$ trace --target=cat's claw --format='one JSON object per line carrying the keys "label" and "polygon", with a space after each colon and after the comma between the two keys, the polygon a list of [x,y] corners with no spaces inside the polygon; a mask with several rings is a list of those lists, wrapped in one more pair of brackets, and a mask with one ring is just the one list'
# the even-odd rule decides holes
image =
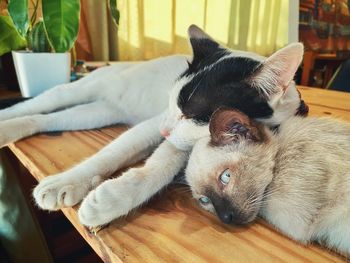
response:
{"label": "cat's claw", "polygon": [[48,210],[57,210],[63,207],[70,207],[75,205],[81,201],[87,194],[89,190],[89,187],[81,183],[73,182],[67,182],[64,177],[63,175],[54,175],[56,176],[51,176],[44,179],[35,187],[33,194],[35,200],[38,206],[43,209]]}

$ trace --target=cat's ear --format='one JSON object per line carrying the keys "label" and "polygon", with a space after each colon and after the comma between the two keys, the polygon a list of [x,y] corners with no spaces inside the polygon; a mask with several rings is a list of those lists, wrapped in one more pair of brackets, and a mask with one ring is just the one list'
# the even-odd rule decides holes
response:
{"label": "cat's ear", "polygon": [[262,129],[262,127],[243,113],[237,110],[227,108],[223,108],[214,112],[210,120],[209,128],[211,136],[211,143],[216,146],[221,146],[238,142],[244,140],[258,142],[263,140],[264,136]]}
{"label": "cat's ear", "polygon": [[219,47],[219,44],[215,41],[201,29],[195,25],[191,25],[188,29],[188,34],[193,53],[194,60],[195,59],[200,60],[206,56],[207,56],[217,51]]}
{"label": "cat's ear", "polygon": [[281,91],[285,91],[289,86],[301,62],[302,62],[304,49],[303,44],[299,43],[292,43],[274,53],[264,61],[262,67],[252,79],[253,83],[258,87],[262,89],[266,94],[270,95]]}

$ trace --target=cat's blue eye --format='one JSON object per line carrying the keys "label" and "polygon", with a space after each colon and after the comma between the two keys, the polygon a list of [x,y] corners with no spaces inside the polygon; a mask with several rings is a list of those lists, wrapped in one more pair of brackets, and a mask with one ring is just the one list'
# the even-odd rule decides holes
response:
{"label": "cat's blue eye", "polygon": [[230,172],[228,169],[224,171],[220,176],[221,177],[219,177],[222,184],[226,185],[230,182],[231,176]]}
{"label": "cat's blue eye", "polygon": [[200,203],[204,205],[205,205],[209,203],[210,203],[210,199],[208,198],[209,197],[203,196],[199,198]]}

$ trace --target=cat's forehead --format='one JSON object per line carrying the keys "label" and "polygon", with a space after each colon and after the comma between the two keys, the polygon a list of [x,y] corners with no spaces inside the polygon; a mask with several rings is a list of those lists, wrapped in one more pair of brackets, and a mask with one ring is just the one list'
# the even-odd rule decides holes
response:
{"label": "cat's forehead", "polygon": [[266,58],[257,54],[245,51],[232,50],[224,48],[218,48],[216,52],[211,53],[211,54],[200,59],[194,57],[192,61],[188,63],[188,69],[180,76],[180,80],[183,77],[192,77],[191,79],[197,75],[203,75],[200,77],[209,76],[214,77],[229,71],[232,78],[238,79],[244,78],[256,69]]}
{"label": "cat's forehead", "polygon": [[186,179],[190,186],[191,186],[192,192],[198,195],[207,195],[206,192],[209,189],[219,189],[219,177],[224,171],[228,169],[235,174],[239,170],[240,160],[240,153],[231,150],[226,147],[217,147],[210,145],[210,138],[201,138],[196,144],[190,156],[186,171]]}
{"label": "cat's forehead", "polygon": [[210,142],[210,138],[206,137],[201,139],[197,141],[194,147],[190,156],[187,168],[187,173],[191,176],[196,176],[201,177],[200,175],[208,174],[212,174],[214,171],[223,170],[223,167],[229,166],[233,166],[240,161],[240,151],[235,151],[230,147],[219,147],[213,146]]}
{"label": "cat's forehead", "polygon": [[[205,71],[209,71],[215,66],[219,65],[223,66],[228,63],[229,64],[235,62],[237,63],[236,71],[241,71],[242,69],[239,64],[242,59],[255,61],[259,63],[263,62],[266,58],[266,57],[247,51],[233,50],[218,46],[215,50],[215,52],[211,52],[210,55],[202,56],[194,56],[191,62],[189,62],[189,68],[180,76],[188,76],[201,73]],[[206,45],[203,42],[202,45]]]}

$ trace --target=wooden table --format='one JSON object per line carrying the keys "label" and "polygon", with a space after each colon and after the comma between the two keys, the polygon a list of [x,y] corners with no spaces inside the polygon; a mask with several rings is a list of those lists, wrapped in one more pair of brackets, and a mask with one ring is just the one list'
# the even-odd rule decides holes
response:
{"label": "wooden table", "polygon": [[[106,262],[276,262],[341,262],[345,259],[314,245],[307,247],[302,246],[280,234],[261,220],[251,226],[245,227],[230,226],[222,224],[215,216],[208,213],[199,208],[186,187],[175,185],[160,193],[146,205],[125,218],[116,220],[95,235],[91,233],[79,223],[77,216],[78,207],[62,209],[66,216],[101,258]],[[63,171],[94,153],[123,132],[126,127],[116,126],[115,127],[89,131],[71,132],[66,132],[58,136],[49,136],[44,134],[26,139],[9,146],[16,156],[27,168],[36,179],[40,180],[49,175]],[[334,116],[350,121],[350,93],[346,93],[303,87],[299,87],[303,97],[309,106],[311,115]]]}

